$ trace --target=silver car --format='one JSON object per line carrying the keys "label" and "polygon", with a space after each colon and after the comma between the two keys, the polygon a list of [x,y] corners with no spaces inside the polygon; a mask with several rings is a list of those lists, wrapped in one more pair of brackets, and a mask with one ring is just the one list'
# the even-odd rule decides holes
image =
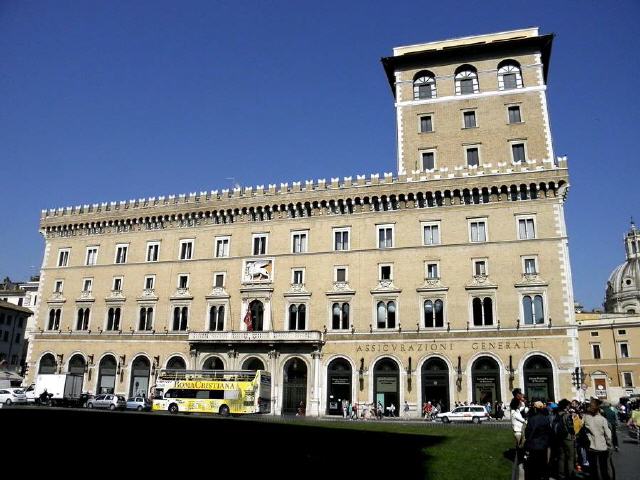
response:
{"label": "silver car", "polygon": [[131,397],[127,400],[126,405],[126,409],[128,410],[147,411],[151,410],[151,401],[141,396],[137,396],[135,397]]}
{"label": "silver car", "polygon": [[96,408],[104,408],[112,410],[121,409],[126,409],[126,402],[125,397],[121,395],[111,394],[101,394],[87,400],[86,407],[91,409]]}
{"label": "silver car", "polygon": [[17,388],[5,388],[0,390],[0,402],[8,406],[12,404],[23,404],[27,402],[27,399],[24,390]]}

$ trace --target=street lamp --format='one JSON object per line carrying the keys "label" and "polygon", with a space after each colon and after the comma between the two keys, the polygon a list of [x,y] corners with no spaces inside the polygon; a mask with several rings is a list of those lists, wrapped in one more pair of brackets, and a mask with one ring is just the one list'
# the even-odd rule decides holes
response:
{"label": "street lamp", "polygon": [[461,360],[461,356],[458,356],[457,375],[456,383],[459,393],[462,389],[462,377]]}
{"label": "street lamp", "polygon": [[412,381],[412,358],[410,357],[408,358],[407,377],[407,383],[408,391],[411,391]]}
{"label": "street lamp", "polygon": [[360,391],[364,391],[364,375],[365,371],[364,362],[364,358],[360,358],[360,366],[358,374],[359,375]]}

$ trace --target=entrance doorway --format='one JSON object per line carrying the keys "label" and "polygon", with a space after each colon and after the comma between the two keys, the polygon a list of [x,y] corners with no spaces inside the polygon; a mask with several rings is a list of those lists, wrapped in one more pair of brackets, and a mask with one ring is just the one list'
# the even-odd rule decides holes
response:
{"label": "entrance doorway", "polygon": [[352,369],[350,364],[346,359],[339,358],[334,360],[328,365],[327,374],[327,414],[332,415],[343,415],[342,402],[351,402],[352,398]]}
{"label": "entrance doorway", "polygon": [[445,361],[439,358],[434,357],[425,361],[421,369],[422,379],[422,399],[423,403],[430,402],[434,405],[440,404],[443,412],[449,411],[449,400],[450,396],[449,389],[449,372],[448,367]]}
{"label": "entrance doorway", "polygon": [[383,358],[376,363],[374,367],[374,402],[382,404],[385,416],[390,414],[388,408],[392,403],[395,407],[395,414],[398,415],[400,411],[399,380],[399,369],[398,365],[394,360],[387,358]]}
{"label": "entrance doorway", "polygon": [[131,382],[129,392],[130,396],[142,396],[146,398],[149,390],[150,366],[149,360],[146,357],[140,356],[133,361],[132,366]]}
{"label": "entrance doorway", "polygon": [[96,394],[113,394],[115,390],[116,372],[117,366],[115,358],[112,356],[106,356],[101,361],[99,366],[98,385]]}
{"label": "entrance doorway", "polygon": [[533,401],[539,400],[543,402],[554,401],[553,369],[549,360],[542,356],[538,355],[534,355],[526,360],[523,370],[525,386],[525,395],[528,400]]}
{"label": "entrance doorway", "polygon": [[298,358],[291,358],[285,365],[283,371],[283,395],[282,414],[287,414],[294,415],[298,413],[298,409],[302,407],[302,414],[304,414],[306,407],[307,377],[307,368],[305,362]]}
{"label": "entrance doorway", "polygon": [[490,401],[493,409],[494,402],[501,401],[500,374],[500,369],[498,363],[492,357],[480,357],[473,363],[472,370],[472,402],[483,405]]}

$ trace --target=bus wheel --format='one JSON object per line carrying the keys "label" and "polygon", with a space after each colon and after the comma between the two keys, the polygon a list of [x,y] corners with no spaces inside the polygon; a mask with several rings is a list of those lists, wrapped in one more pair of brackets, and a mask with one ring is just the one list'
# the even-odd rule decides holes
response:
{"label": "bus wheel", "polygon": [[219,410],[219,414],[226,417],[227,416],[229,416],[229,407],[226,405],[222,405]]}
{"label": "bus wheel", "polygon": [[179,413],[178,412],[178,406],[175,404],[171,404],[168,409],[169,412],[173,414]]}

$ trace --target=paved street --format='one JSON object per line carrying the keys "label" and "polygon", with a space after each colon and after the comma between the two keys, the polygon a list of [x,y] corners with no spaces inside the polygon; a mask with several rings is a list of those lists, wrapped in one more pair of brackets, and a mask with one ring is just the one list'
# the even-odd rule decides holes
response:
{"label": "paved street", "polygon": [[629,436],[626,426],[618,427],[619,451],[613,453],[614,464],[616,471],[616,480],[632,480],[640,477],[640,445]]}

